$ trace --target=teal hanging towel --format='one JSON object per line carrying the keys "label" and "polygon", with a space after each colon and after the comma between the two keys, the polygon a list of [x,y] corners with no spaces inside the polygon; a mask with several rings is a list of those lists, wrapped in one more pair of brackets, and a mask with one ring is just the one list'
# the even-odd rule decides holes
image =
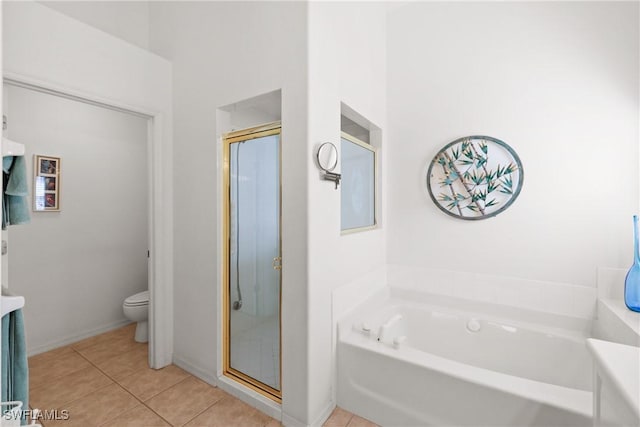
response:
{"label": "teal hanging towel", "polygon": [[[2,402],[13,401],[19,401],[23,402],[23,410],[28,409],[29,382],[27,356],[22,308],[9,313],[2,317],[2,336],[1,355],[2,359],[1,382],[2,386],[1,395]],[[23,414],[22,420],[22,424],[26,424],[26,418]]]}
{"label": "teal hanging towel", "polygon": [[30,223],[30,218],[28,196],[28,182],[26,166],[26,162],[24,156],[17,156],[13,157],[3,157],[3,209],[2,228],[5,229],[7,225],[15,225]]}

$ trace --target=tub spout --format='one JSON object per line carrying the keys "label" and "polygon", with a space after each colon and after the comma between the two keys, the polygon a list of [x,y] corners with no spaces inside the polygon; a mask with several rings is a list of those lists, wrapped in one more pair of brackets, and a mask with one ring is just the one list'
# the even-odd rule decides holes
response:
{"label": "tub spout", "polygon": [[389,319],[383,324],[380,327],[378,337],[378,341],[383,341],[387,339],[389,331],[396,324],[401,320],[402,320],[402,315],[398,314],[396,314]]}

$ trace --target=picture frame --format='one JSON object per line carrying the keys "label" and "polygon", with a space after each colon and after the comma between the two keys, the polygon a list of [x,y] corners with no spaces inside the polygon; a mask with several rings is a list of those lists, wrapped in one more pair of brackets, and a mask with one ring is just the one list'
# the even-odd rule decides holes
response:
{"label": "picture frame", "polygon": [[60,211],[61,157],[38,155],[34,155],[34,189],[33,194],[34,200],[34,204],[33,208],[35,212],[55,212]]}
{"label": "picture frame", "polygon": [[428,165],[425,181],[429,196],[439,210],[452,217],[464,220],[480,220],[495,217],[512,205],[520,193],[523,185],[524,175],[522,162],[514,149],[502,140],[487,135],[473,135],[456,139],[441,148]]}

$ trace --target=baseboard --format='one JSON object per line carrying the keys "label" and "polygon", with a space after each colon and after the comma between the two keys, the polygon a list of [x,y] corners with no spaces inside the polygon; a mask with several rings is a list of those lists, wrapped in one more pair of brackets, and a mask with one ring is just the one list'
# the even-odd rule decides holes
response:
{"label": "baseboard", "polygon": [[27,353],[28,357],[61,347],[80,341],[87,338],[117,329],[131,323],[128,319],[124,319],[119,321],[81,333],[55,340],[51,342],[29,349]]}
{"label": "baseboard", "polygon": [[282,419],[281,424],[287,427],[321,427],[331,415],[335,407],[335,402],[329,401],[327,405],[322,411],[320,415],[311,424],[307,424],[283,412],[282,415]]}
{"label": "baseboard", "polygon": [[173,358],[173,363],[177,366],[181,368],[202,380],[207,383],[213,386],[217,387],[219,386],[218,381],[215,375],[208,371],[199,367],[192,361],[180,355],[174,353]]}
{"label": "baseboard", "polygon": [[200,367],[192,361],[178,354],[173,354],[173,363],[177,366],[213,386],[218,387],[264,413],[278,420],[286,427],[321,427],[330,416],[336,406],[334,401],[330,401],[325,408],[312,424],[308,424],[304,423],[295,418],[283,413],[280,405],[252,390],[247,388],[228,378],[224,377],[217,378],[216,375]]}
{"label": "baseboard", "polygon": [[295,418],[283,413],[282,416],[282,420],[281,422],[283,426],[288,427],[310,427],[307,424],[302,422]]}
{"label": "baseboard", "polygon": [[312,424],[313,427],[321,427],[327,420],[331,415],[336,406],[336,404],[334,401],[330,401],[325,408],[321,413],[320,415]]}
{"label": "baseboard", "polygon": [[224,376],[218,377],[218,387],[264,413],[277,420],[281,420],[282,414],[281,405],[266,397]]}
{"label": "baseboard", "polygon": [[218,378],[215,374],[198,366],[196,363],[178,354],[173,354],[173,363],[177,366],[213,386],[218,387],[248,404],[266,414],[278,420],[281,420],[281,405],[280,405],[252,390],[240,385],[236,382],[225,377]]}

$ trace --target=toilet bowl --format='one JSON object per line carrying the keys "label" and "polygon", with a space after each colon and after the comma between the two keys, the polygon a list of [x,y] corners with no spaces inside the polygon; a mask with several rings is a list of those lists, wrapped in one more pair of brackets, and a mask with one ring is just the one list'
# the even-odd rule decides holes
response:
{"label": "toilet bowl", "polygon": [[135,337],[135,341],[138,342],[144,343],[148,341],[148,317],[149,295],[149,291],[144,291],[126,298],[123,304],[123,309],[125,317],[132,321],[137,322]]}

